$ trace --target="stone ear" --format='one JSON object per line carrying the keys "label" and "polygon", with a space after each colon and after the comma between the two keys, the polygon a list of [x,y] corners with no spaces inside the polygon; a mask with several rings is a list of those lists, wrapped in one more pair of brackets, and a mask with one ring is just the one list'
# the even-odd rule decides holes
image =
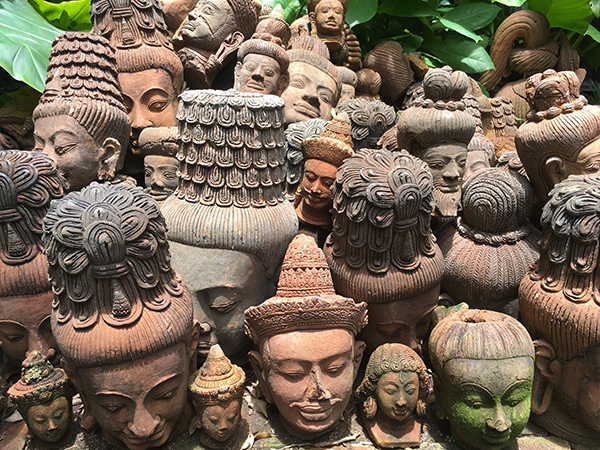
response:
{"label": "stone ear", "polygon": [[194,319],[192,332],[188,344],[188,350],[190,353],[190,374],[194,373],[196,369],[197,365],[197,349],[199,340],[200,330],[200,325],[198,321]]}
{"label": "stone ear", "polygon": [[442,389],[441,381],[438,375],[436,373],[432,374],[435,393],[435,400],[436,414],[439,420],[449,420],[445,410],[445,406],[443,401],[443,397],[441,393]]}
{"label": "stone ear", "polygon": [[535,351],[535,362],[534,377],[532,389],[531,411],[535,414],[542,414],[547,411],[551,403],[553,394],[554,386],[559,380],[562,365],[556,358],[555,350],[552,344],[548,341],[544,339],[539,339],[534,341]]}
{"label": "stone ear", "polygon": [[234,89],[239,91],[240,87],[239,84],[240,72],[242,68],[243,64],[241,61],[238,61],[234,69]]}
{"label": "stone ear", "polygon": [[120,169],[119,164],[121,161],[121,145],[115,138],[106,138],[102,144],[100,151],[98,175],[98,180],[105,181],[114,179],[118,170]]}
{"label": "stone ear", "polygon": [[354,378],[356,378],[360,364],[362,360],[366,346],[365,342],[361,341],[355,341],[354,348],[354,353],[353,357],[354,363]]}
{"label": "stone ear", "polygon": [[285,73],[280,75],[280,77],[278,83],[277,92],[276,90],[275,95],[281,95],[282,92],[288,87],[289,83],[289,76],[287,72]]}
{"label": "stone ear", "polygon": [[76,371],[66,364],[63,358],[61,361],[61,367],[65,372],[68,378],[72,383],[80,395],[84,409],[82,414],[81,421],[81,426],[86,429],[90,429],[95,426],[96,422],[91,413],[91,407],[84,390],[81,385],[80,379]]}
{"label": "stone ear", "polygon": [[248,358],[254,372],[257,377],[262,391],[268,403],[273,403],[273,398],[270,391],[269,387],[265,379],[263,369],[263,360],[259,352],[253,350],[248,353]]}
{"label": "stone ear", "polygon": [[546,179],[545,181],[548,187],[548,190],[551,190],[553,186],[561,182],[565,177],[563,172],[564,168],[563,159],[557,156],[554,156],[547,159],[544,164],[544,172]]}

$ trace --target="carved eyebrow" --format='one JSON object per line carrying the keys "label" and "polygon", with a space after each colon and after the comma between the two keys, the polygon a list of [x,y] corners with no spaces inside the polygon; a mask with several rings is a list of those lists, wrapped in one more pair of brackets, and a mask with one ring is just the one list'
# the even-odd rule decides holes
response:
{"label": "carved eyebrow", "polygon": [[528,380],[517,380],[509,386],[507,388],[503,393],[501,397],[504,398],[508,396],[514,392],[516,390],[523,388],[528,388],[528,385],[531,385],[531,382]]}
{"label": "carved eyebrow", "polygon": [[480,392],[485,394],[492,398],[494,397],[490,390],[483,386],[478,385],[473,383],[460,383],[459,385],[461,389],[467,390],[472,389],[476,391],[480,391]]}
{"label": "carved eyebrow", "polygon": [[61,134],[67,134],[71,136],[69,137],[77,138],[78,136],[77,134],[68,129],[61,129],[59,130],[58,130],[51,135],[50,140],[52,142],[54,142],[57,136]]}

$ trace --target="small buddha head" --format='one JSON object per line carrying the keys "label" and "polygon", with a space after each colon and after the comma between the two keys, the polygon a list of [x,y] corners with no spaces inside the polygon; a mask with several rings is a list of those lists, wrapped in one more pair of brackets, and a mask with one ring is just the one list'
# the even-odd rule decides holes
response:
{"label": "small buddha head", "polygon": [[160,446],[168,440],[173,430],[187,429],[186,419],[191,411],[187,390],[188,379],[194,366],[198,334],[192,318],[192,301],[188,291],[171,267],[165,223],[157,203],[140,188],[129,188],[122,184],[104,185],[94,183],[79,192],[73,192],[53,204],[44,220],[44,249],[49,265],[48,272],[56,294],[52,314],[52,331],[63,354],[63,367],[80,394],[84,407],[82,424],[86,429],[98,423],[104,437],[112,443],[136,450]]}
{"label": "small buddha head", "polygon": [[223,448],[231,442],[238,430],[242,418],[241,414],[242,400],[244,389],[245,373],[239,366],[230,363],[218,344],[212,346],[203,365],[190,379],[189,388],[201,427],[205,434],[203,443],[210,448]]}
{"label": "small buddha head", "polygon": [[56,38],[53,43],[45,89],[38,105],[33,113],[35,149],[46,153],[53,159],[68,182],[70,190],[79,190],[94,180],[111,181],[123,166],[130,129],[130,122],[123,103],[117,79],[115,52],[112,46],[105,38],[88,33],[69,32]]}
{"label": "small buddha head", "polygon": [[300,36],[292,39],[288,53],[290,60],[289,73],[290,81],[288,86],[281,95],[285,102],[285,119],[286,125],[297,122],[317,118],[327,120],[331,119],[331,110],[338,102],[342,87],[340,76],[336,68],[329,60],[329,52],[325,44],[318,39],[307,36]]}
{"label": "small buddha head", "polygon": [[342,35],[345,23],[345,16],[348,8],[348,4],[347,0],[309,0],[307,4],[308,14],[311,21],[316,27],[318,34],[322,36],[337,36]]}
{"label": "small buddha head", "polygon": [[431,334],[429,342],[429,353],[434,369],[434,386],[436,394],[436,410],[439,418],[449,420],[453,436],[463,449],[496,450],[504,448],[516,439],[528,422],[530,411],[534,361],[534,347],[527,330],[515,319],[499,312],[480,310],[462,310],[448,316],[437,324]]}
{"label": "small buddha head", "polygon": [[72,421],[72,410],[71,401],[73,393],[73,388],[65,373],[62,369],[54,369],[51,363],[38,352],[34,351],[29,354],[23,363],[21,379],[9,389],[8,393],[12,402],[16,404],[19,411],[27,424],[30,433],[45,442],[53,443],[59,441],[68,431]]}

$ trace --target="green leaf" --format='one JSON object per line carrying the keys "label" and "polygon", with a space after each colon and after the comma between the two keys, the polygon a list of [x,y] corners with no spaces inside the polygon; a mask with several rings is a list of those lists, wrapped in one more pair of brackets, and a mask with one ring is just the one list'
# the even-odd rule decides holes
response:
{"label": "green leaf", "polygon": [[488,25],[494,20],[501,8],[495,5],[483,3],[473,3],[471,4],[465,4],[454,8],[443,16],[443,19],[453,22],[460,25],[469,30],[474,31],[482,28]]}
{"label": "green leaf", "polygon": [[493,0],[497,3],[498,3],[511,7],[520,7],[524,4],[526,0]]}
{"label": "green leaf", "polygon": [[428,17],[437,15],[435,1],[431,0],[403,0],[401,3],[396,0],[383,0],[382,4],[380,4],[377,13],[383,13],[398,17]]}
{"label": "green leaf", "polygon": [[80,0],[66,1],[57,4],[43,0],[29,0],[29,3],[33,5],[35,9],[51,23],[56,26],[66,31],[90,31],[92,27],[89,11],[90,9],[90,0]]}
{"label": "green leaf", "polygon": [[440,21],[446,28],[453,30],[464,36],[468,37],[476,42],[482,41],[482,38],[473,32],[461,25],[455,22],[448,20],[444,18],[441,18]]}
{"label": "green leaf", "polygon": [[590,36],[593,39],[597,42],[600,43],[600,31],[590,24],[586,33],[586,35]]}
{"label": "green leaf", "polygon": [[378,0],[349,0],[348,4],[348,8],[346,16],[346,21],[351,28],[358,24],[367,22],[377,14]]}
{"label": "green leaf", "polygon": [[278,4],[282,6],[284,18],[287,23],[291,23],[298,18],[307,13],[305,6],[308,0],[268,0],[263,3],[269,4],[274,7]]}
{"label": "green leaf", "polygon": [[1,0],[0,5],[0,65],[16,79],[21,80],[42,93],[44,87],[52,41],[57,35],[62,34],[61,30],[47,22],[26,0]]}
{"label": "green leaf", "polygon": [[529,7],[546,15],[551,27],[563,28],[569,30],[575,31],[581,34],[586,32],[593,17],[593,13],[588,0],[528,0]]}
{"label": "green leaf", "polygon": [[404,53],[410,53],[418,49],[424,41],[423,37],[413,34],[406,34],[389,38],[386,40],[393,40],[398,41],[401,43]]}
{"label": "green leaf", "polygon": [[451,34],[445,40],[438,36],[434,45],[427,48],[433,55],[437,57],[456,70],[461,70],[470,73],[479,73],[489,69],[493,69],[494,65],[489,55],[483,47],[459,35]]}
{"label": "green leaf", "polygon": [[600,18],[600,0],[591,0],[590,2],[590,6],[594,15],[596,18]]}

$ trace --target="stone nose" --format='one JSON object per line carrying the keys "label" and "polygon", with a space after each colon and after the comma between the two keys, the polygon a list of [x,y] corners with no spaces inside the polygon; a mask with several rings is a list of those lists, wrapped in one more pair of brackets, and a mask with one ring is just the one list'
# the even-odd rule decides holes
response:
{"label": "stone nose", "polygon": [[153,417],[144,405],[137,405],[134,412],[134,416],[132,420],[128,425],[131,432],[138,438],[149,438],[155,431],[160,422],[159,416]]}
{"label": "stone nose", "polygon": [[309,384],[306,391],[306,395],[307,399],[312,400],[325,400],[331,398],[331,396],[327,389],[324,386],[322,379],[322,374],[317,370],[312,370],[309,376]]}
{"label": "stone nose", "polygon": [[492,413],[491,417],[487,418],[486,423],[488,427],[501,433],[506,431],[510,428],[511,424],[509,419],[504,412],[503,408],[501,406],[497,406]]}

